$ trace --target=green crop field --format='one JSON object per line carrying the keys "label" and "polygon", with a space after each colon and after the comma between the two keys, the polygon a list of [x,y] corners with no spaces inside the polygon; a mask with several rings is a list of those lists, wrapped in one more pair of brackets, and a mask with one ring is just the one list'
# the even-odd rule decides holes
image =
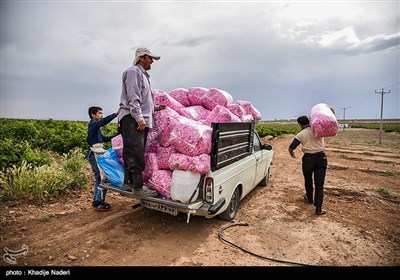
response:
{"label": "green crop field", "polygon": [[[55,195],[62,193],[66,188],[87,187],[87,182],[83,170],[88,164],[84,157],[84,153],[88,149],[86,141],[87,127],[88,122],[80,121],[37,120],[7,119],[1,118],[0,123],[0,199],[32,199],[38,201],[44,201]],[[298,133],[300,128],[294,120],[287,122],[260,122],[255,126],[260,137],[285,135],[286,134],[293,135]],[[363,122],[357,123],[353,122],[350,126],[360,128],[379,129],[381,124],[374,122]],[[386,132],[400,133],[400,123],[385,123],[382,128]],[[108,135],[116,134],[117,128],[117,123],[112,123],[102,128],[103,134]]]}

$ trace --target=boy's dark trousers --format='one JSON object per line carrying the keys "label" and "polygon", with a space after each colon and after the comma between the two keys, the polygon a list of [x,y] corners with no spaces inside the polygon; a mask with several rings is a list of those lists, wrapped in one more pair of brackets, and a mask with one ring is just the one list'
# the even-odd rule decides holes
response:
{"label": "boy's dark trousers", "polygon": [[145,168],[145,149],[148,131],[148,127],[143,131],[137,130],[138,124],[134,118],[129,114],[121,118],[120,125],[121,129],[121,133],[123,140],[123,156],[125,172],[124,180],[124,184],[132,185],[134,189],[141,189],[143,185],[142,173]]}
{"label": "boy's dark trousers", "polygon": [[89,149],[87,153],[86,154],[86,158],[89,162],[91,166],[93,172],[94,178],[94,186],[93,203],[97,203],[105,199],[105,192],[103,192],[103,198],[101,191],[98,187],[101,181],[101,177],[100,172],[94,153]]}
{"label": "boy's dark trousers", "polygon": [[[302,160],[302,169],[305,182],[305,188],[308,201],[313,201],[317,209],[321,209],[323,202],[323,190],[326,173],[327,165],[327,158],[325,152],[319,152],[314,154],[308,153],[304,153]],[[314,174],[315,195],[313,200],[313,176]]]}

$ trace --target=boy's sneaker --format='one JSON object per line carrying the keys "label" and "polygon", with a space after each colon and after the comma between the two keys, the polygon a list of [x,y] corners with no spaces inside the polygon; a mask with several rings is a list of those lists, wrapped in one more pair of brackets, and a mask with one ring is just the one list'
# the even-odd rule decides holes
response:
{"label": "boy's sneaker", "polygon": [[112,206],[108,203],[103,201],[102,201],[99,203],[105,206],[110,207]]}
{"label": "boy's sneaker", "polygon": [[94,201],[92,204],[92,208],[93,206],[94,210],[102,212],[106,211],[110,211],[111,209],[111,205],[103,201]]}
{"label": "boy's sneaker", "polygon": [[103,200],[99,200],[101,201],[93,201],[92,203],[92,207],[96,207],[100,204],[107,205],[105,206],[109,206],[111,205]]}
{"label": "boy's sneaker", "polygon": [[155,197],[159,194],[154,190],[152,190],[145,186],[144,186],[140,189],[134,189],[133,194],[138,196],[151,197]]}

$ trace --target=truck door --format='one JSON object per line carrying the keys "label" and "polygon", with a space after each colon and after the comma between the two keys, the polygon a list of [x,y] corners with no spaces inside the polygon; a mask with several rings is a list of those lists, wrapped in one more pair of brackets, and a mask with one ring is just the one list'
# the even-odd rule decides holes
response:
{"label": "truck door", "polygon": [[264,149],[263,151],[261,141],[257,133],[254,134],[253,143],[254,155],[256,159],[256,170],[255,179],[253,183],[253,185],[255,185],[259,183],[265,176],[267,172],[267,155]]}

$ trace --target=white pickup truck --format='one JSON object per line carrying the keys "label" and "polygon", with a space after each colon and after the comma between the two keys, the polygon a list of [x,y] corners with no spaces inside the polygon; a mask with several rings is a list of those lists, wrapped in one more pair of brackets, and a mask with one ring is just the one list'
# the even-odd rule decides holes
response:
{"label": "white pickup truck", "polygon": [[268,183],[273,156],[273,151],[271,146],[267,144],[262,144],[257,132],[255,132],[255,123],[241,123],[231,122],[229,123],[213,123],[212,147],[211,156],[211,170],[206,174],[202,175],[196,188],[194,188],[193,194],[187,203],[183,203],[169,199],[165,199],[160,195],[156,197],[141,197],[125,191],[108,183],[100,184],[99,188],[118,192],[128,197],[137,198],[141,200],[141,205],[148,208],[164,212],[172,215],[176,215],[180,212],[187,214],[187,223],[190,219],[190,215],[196,215],[211,218],[218,215],[221,218],[229,221],[234,219],[239,208],[240,201],[258,185],[265,187]]}

